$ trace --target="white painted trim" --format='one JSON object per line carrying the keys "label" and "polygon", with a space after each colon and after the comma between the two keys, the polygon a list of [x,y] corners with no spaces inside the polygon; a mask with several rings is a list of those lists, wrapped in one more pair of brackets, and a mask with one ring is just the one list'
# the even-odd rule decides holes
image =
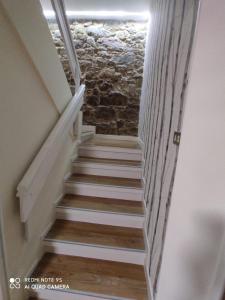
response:
{"label": "white painted trim", "polygon": [[10,298],[8,282],[7,265],[6,257],[5,240],[6,242],[5,238],[3,221],[2,202],[0,197],[0,299],[9,300]]}
{"label": "white painted trim", "polygon": [[94,133],[90,131],[91,132],[82,132],[81,135],[81,142],[84,142],[90,139],[94,136]]}
{"label": "white painted trim", "polygon": [[147,254],[146,257],[145,265],[148,266],[149,266],[149,261],[150,257],[149,253],[150,255],[150,246],[147,234],[146,228],[144,226],[144,239],[146,251]]}
{"label": "white painted trim", "polygon": [[67,18],[63,0],[51,0],[52,6],[55,13],[56,18],[61,34],[63,38],[65,47],[68,55],[70,68],[74,78],[76,91],[78,91],[80,84],[81,72],[78,59],[76,53],[72,36],[70,29],[69,23]]}
{"label": "white painted trim", "polygon": [[80,141],[78,140],[77,139],[74,143],[74,147],[72,156],[71,157],[71,163],[77,159],[78,157],[78,148],[80,144]]}
{"label": "white painted trim", "polygon": [[30,295],[35,296],[37,296],[43,300],[93,300],[132,300],[127,298],[121,297],[108,296],[106,295],[88,292],[87,292],[72,290],[65,291],[61,290],[60,290],[38,289],[40,290],[30,292]]}
{"label": "white painted trim", "polygon": [[74,221],[85,222],[97,224],[102,224],[106,225],[119,226],[133,228],[143,228],[144,222],[144,216],[123,214],[106,212],[102,212],[82,209],[73,209],[69,208],[57,207],[56,210],[56,219],[60,219]]}
{"label": "white painted trim", "polygon": [[138,142],[143,152],[144,148],[144,142],[139,138],[138,137]]}
{"label": "white painted trim", "polygon": [[110,135],[100,134],[96,134],[95,136],[96,138],[100,138],[110,140],[115,140],[122,141],[120,140],[127,141],[134,141],[139,142],[139,138],[135,136],[118,135]]}
{"label": "white painted trim", "polygon": [[143,189],[130,188],[126,188],[114,186],[106,186],[94,184],[89,184],[77,182],[65,182],[65,192],[68,193],[87,196],[104,197],[117,199],[121,199],[135,201],[142,201],[143,195]]}
{"label": "white painted trim", "polygon": [[[127,148],[112,146],[108,146],[96,145],[89,143],[91,144],[86,143],[88,144],[84,144],[80,145],[80,149],[85,150],[95,150],[107,152],[114,152],[130,154],[138,154],[142,155],[142,150],[140,149],[131,148]],[[142,156],[141,159],[142,161]]]}
{"label": "white painted trim", "polygon": [[142,155],[141,151],[137,153],[132,152],[128,152],[126,148],[123,152],[123,149],[114,147],[107,147],[87,146],[81,145],[79,148],[79,152],[78,152],[80,156],[83,156],[95,158],[117,159],[125,160],[142,161]]}
{"label": "white painted trim", "polygon": [[75,123],[74,121],[73,127],[71,131],[72,131],[72,135],[74,141],[75,139],[79,145],[81,142],[82,125],[83,119],[83,113],[84,112],[80,111],[77,117]]}
{"label": "white painted trim", "polygon": [[141,179],[142,177],[142,169],[141,167],[124,165],[115,165],[108,163],[110,164],[104,163],[106,164],[100,163],[75,161],[73,164],[72,169],[73,173],[82,174],[96,175],[103,176],[117,177],[122,178],[126,178]]}
{"label": "white painted trim", "polygon": [[143,201],[144,205],[145,213],[144,230],[145,243],[146,251],[146,256],[144,266],[145,273],[147,285],[147,289],[149,300],[154,300],[154,296],[152,284],[150,276],[148,269],[148,267],[150,264],[150,245],[147,233],[147,215],[148,215],[145,201]]}
{"label": "white painted trim", "polygon": [[88,125],[82,125],[82,133],[91,132],[95,134],[96,134],[96,126]]}
{"label": "white painted trim", "polygon": [[23,278],[30,278],[36,268],[40,261],[44,253],[44,247],[43,250],[38,257],[36,257],[32,264],[24,276],[20,276]]}
{"label": "white painted trim", "polygon": [[129,171],[133,171],[137,170],[140,171],[142,167],[141,166],[135,166],[129,165],[125,163],[121,162],[120,164],[115,164],[108,162],[103,163],[99,162],[85,161],[80,161],[78,160],[73,162],[73,166],[85,167],[86,166],[91,168],[112,169],[120,171],[120,170]]}
{"label": "white painted trim", "polygon": [[64,177],[64,183],[66,181],[71,177],[72,173],[71,171],[70,171],[66,173]]}
{"label": "white painted trim", "polygon": [[63,191],[59,196],[60,197],[56,197],[58,198],[54,201],[54,205],[57,206],[60,201],[61,201],[65,194],[64,193]]}
{"label": "white painted trim", "polygon": [[47,234],[50,230],[55,222],[56,218],[56,217],[55,215],[54,220],[53,218],[45,228],[41,234],[40,238],[42,242],[44,240]]}
{"label": "white painted trim", "polygon": [[150,277],[146,264],[144,265],[145,277],[146,275],[147,290],[149,300],[154,300],[153,288],[152,285]]}
{"label": "white painted trim", "polygon": [[56,161],[58,153],[59,153],[64,142],[72,126],[75,121],[78,114],[83,103],[83,99],[85,87],[86,86],[82,85],[79,90],[72,99],[63,113],[55,126],[41,148],[41,149],[33,161],[23,178],[20,182],[17,188],[17,195],[20,199],[20,217],[22,222],[27,222],[30,214],[36,202],[41,191],[45,184],[47,178],[52,168]]}
{"label": "white painted trim", "polygon": [[145,251],[138,250],[134,249],[118,248],[102,246],[102,245],[87,244],[54,240],[46,239],[45,238],[44,243],[46,251],[49,252],[60,254],[90,258],[114,261],[126,263],[131,263],[135,264],[144,265],[146,255]]}

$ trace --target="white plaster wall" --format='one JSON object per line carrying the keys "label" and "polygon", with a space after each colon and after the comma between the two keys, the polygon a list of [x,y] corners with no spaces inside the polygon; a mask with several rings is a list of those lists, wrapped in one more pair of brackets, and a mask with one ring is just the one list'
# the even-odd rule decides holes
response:
{"label": "white plaster wall", "polygon": [[0,0],[12,24],[15,28],[23,44],[43,82],[50,96],[53,103],[59,112],[61,113],[72,97],[72,95],[54,45],[51,36],[47,23],[42,14],[41,4],[36,0],[29,0],[31,1],[23,0],[18,1],[10,0]]}
{"label": "white plaster wall", "polygon": [[157,300],[204,300],[208,299],[218,300],[224,278],[220,277],[220,285],[215,286],[214,282],[216,274],[224,263],[221,249],[225,227],[225,55],[225,0],[203,0],[201,4],[199,20],[190,73],[189,85],[187,91],[181,142],[171,206],[167,230],[160,278],[158,288]]}
{"label": "white plaster wall", "polygon": [[198,0],[179,0],[164,1],[152,0],[151,2],[152,12],[151,10],[152,19],[149,28],[149,38],[146,44],[146,56],[144,68],[144,74],[141,99],[141,106],[139,120],[139,135],[142,140],[144,145],[143,152],[144,164],[145,192],[144,196],[146,203],[147,218],[146,225],[147,234],[150,247],[149,256],[149,272],[154,291],[156,290],[160,268],[168,216],[170,206],[178,153],[178,146],[173,143],[173,136],[175,131],[180,131],[183,114],[183,106],[188,78],[190,55],[192,48],[199,2]]}
{"label": "white plaster wall", "polygon": [[[7,273],[9,277],[23,277],[40,256],[42,252],[41,235],[54,216],[54,204],[62,192],[63,188],[63,180],[71,164],[71,158],[74,146],[72,139],[69,135],[57,159],[57,163],[51,171],[37,204],[32,211],[28,224],[31,235],[30,240],[25,240],[24,228],[20,220],[19,205],[19,200],[16,196],[16,189],[21,179],[49,133],[56,123],[59,117],[59,112],[48,89],[47,81],[44,82],[29,54],[21,36],[25,32],[18,33],[11,19],[13,11],[9,17],[0,0],[0,38],[1,42],[0,53],[0,174],[0,202],[1,222],[3,239],[5,252]],[[55,80],[59,80],[58,85],[51,85],[52,92],[56,94],[60,85],[62,98],[58,98],[63,110],[69,98],[70,92],[66,79],[64,86],[62,80],[66,77],[60,77],[51,60],[48,65],[52,76]],[[11,289],[10,292],[12,300],[26,300],[22,290]],[[36,10],[35,1],[30,7],[33,15],[37,14],[35,31],[37,29],[40,10]],[[39,40],[45,33],[46,26],[39,28]],[[30,20],[24,15],[23,24]],[[28,43],[32,44],[32,39],[27,39]],[[47,45],[44,51],[49,54]],[[43,64],[41,58],[38,63]],[[10,2],[12,9],[14,3]],[[16,17],[18,21],[19,12]]]}

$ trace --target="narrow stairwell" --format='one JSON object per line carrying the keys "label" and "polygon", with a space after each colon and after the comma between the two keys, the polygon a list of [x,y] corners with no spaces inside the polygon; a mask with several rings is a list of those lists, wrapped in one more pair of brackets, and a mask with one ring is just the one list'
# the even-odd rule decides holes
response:
{"label": "narrow stairwell", "polygon": [[41,299],[93,299],[135,299],[140,300],[149,299],[145,270],[147,248],[144,230],[144,211],[142,177],[142,154],[140,146],[136,140],[96,137],[82,143],[79,148],[79,157],[72,163],[72,174],[65,182],[65,194],[56,207],[56,220],[44,238],[45,254],[30,277],[37,278],[62,278],[62,284],[69,284],[69,289],[63,290],[40,289],[33,291],[31,296]]}

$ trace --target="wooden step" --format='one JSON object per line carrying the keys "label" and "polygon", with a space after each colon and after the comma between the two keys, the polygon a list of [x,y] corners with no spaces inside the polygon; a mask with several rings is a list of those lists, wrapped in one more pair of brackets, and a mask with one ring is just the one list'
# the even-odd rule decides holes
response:
{"label": "wooden step", "polygon": [[139,179],[142,177],[142,163],[138,161],[127,160],[111,159],[94,158],[86,157],[80,157],[74,161],[72,167],[73,165],[73,173],[93,175],[104,176],[115,177],[119,177]]}
{"label": "wooden step", "polygon": [[91,157],[100,158],[129,160],[138,161],[142,161],[142,151],[138,141],[133,140],[125,140],[119,139],[119,140],[115,138],[111,139],[100,137],[95,136],[95,137],[83,143],[79,147],[79,156]]}
{"label": "wooden step", "polygon": [[105,198],[76,195],[68,194],[70,195],[65,195],[56,208],[56,218],[59,219],[84,222],[94,223],[107,225],[136,228],[144,228],[144,211],[143,202],[139,201],[130,201],[126,200]]}
{"label": "wooden step", "polygon": [[68,178],[67,182],[71,182],[82,183],[106,186],[124,187],[127,188],[142,189],[142,182],[140,179],[120,178],[111,177],[105,176],[99,176],[80,174],[74,174]]}
{"label": "wooden step", "polygon": [[119,140],[115,138],[116,139],[109,139],[102,137],[101,137],[96,136],[91,139],[85,142],[84,142],[82,146],[86,145],[91,146],[96,146],[120,148],[124,148],[136,150],[141,150],[141,148],[138,142],[136,141],[123,140],[121,139]]}
{"label": "wooden step", "polygon": [[144,214],[144,210],[143,203],[139,201],[131,201],[127,200],[115,199],[96,197],[84,196],[78,195],[68,194],[63,197],[63,198],[58,205],[58,207],[74,209],[82,209],[95,211],[115,213],[124,214],[135,215],[139,215],[143,216]]}
{"label": "wooden step", "polygon": [[143,233],[142,229],[130,228],[126,228],[115,226],[88,223],[62,220],[56,220],[54,224],[49,232],[46,237],[47,240],[58,240],[67,242],[76,243],[96,245],[107,247],[132,249],[140,250],[144,251],[145,247]]}
{"label": "wooden step", "polygon": [[138,264],[144,265],[146,257],[144,233],[142,229],[97,224],[82,222],[63,220],[56,219],[56,221],[47,235],[44,241],[46,252],[51,252],[68,255],[72,255],[92,258]]}
{"label": "wooden step", "polygon": [[142,166],[142,163],[139,161],[126,160],[112,159],[94,158],[81,156],[74,162],[84,163],[88,163],[99,164],[104,165],[105,164],[113,166],[124,166],[137,168]]}
{"label": "wooden step", "polygon": [[[41,260],[31,277],[36,278],[62,278],[63,280],[62,284],[69,285],[69,289],[67,293],[63,291],[57,293],[61,294],[61,299],[83,299],[82,296],[86,294],[95,299],[116,299],[123,298],[127,299],[146,300],[148,299],[147,292],[147,287],[144,269],[143,266],[132,264],[114,262],[66,255],[59,255],[51,253],[46,253]],[[38,297],[49,299],[56,299],[55,296],[50,297],[51,293],[56,294],[54,290],[43,290],[41,289],[36,291]],[[47,293],[49,297],[45,297]]]}
{"label": "wooden step", "polygon": [[83,174],[73,174],[66,180],[65,184],[65,192],[69,194],[74,194],[79,195],[99,197],[104,197],[118,199],[142,201],[143,199],[143,192],[142,181],[141,179],[121,178],[112,177],[106,176],[99,176]]}

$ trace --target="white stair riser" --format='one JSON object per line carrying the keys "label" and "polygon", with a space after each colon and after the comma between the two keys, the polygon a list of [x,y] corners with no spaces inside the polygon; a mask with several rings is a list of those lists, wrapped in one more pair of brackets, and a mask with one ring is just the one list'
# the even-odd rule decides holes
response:
{"label": "white stair riser", "polygon": [[145,261],[146,253],[141,251],[130,250],[113,248],[107,247],[100,247],[96,245],[91,245],[71,243],[53,241],[49,241],[45,240],[44,244],[46,252],[50,252],[59,254],[75,256],[105,260],[115,261],[120,262],[137,264],[144,265]]}
{"label": "white stair riser", "polygon": [[79,155],[82,156],[96,158],[116,159],[124,160],[141,161],[142,159],[142,155],[141,153],[125,152],[108,151],[92,148],[94,149],[80,147],[79,150]]}
{"label": "white stair riser", "polygon": [[73,194],[86,196],[103,197],[111,198],[116,199],[121,199],[135,201],[142,201],[143,197],[143,189],[128,188],[113,186],[106,186],[90,184],[76,182],[70,183],[72,182],[65,182],[64,186],[65,192],[65,193],[69,193]]}
{"label": "white stair riser", "polygon": [[92,132],[82,132],[81,135],[81,142],[84,142],[90,139],[94,136],[94,133]]}
{"label": "white stair riser", "polygon": [[104,212],[100,212],[87,210],[77,209],[73,209],[57,207],[56,210],[56,218],[58,219],[74,221],[85,222],[97,224],[109,225],[116,226],[126,227],[137,228],[143,228],[144,224],[144,216],[141,216],[122,214]]}
{"label": "white stair riser", "polygon": [[73,173],[77,174],[81,174],[96,175],[101,176],[118,177],[122,178],[141,179],[142,177],[142,172],[141,168],[127,167],[120,166],[100,165],[84,163],[73,163]]}
{"label": "white stair riser", "polygon": [[38,289],[35,293],[30,291],[30,295],[33,296],[37,297],[42,300],[129,300],[131,299],[109,296],[105,295],[107,296],[102,295],[98,296],[97,294],[87,293],[82,292],[78,291],[66,291],[60,290],[62,291],[43,289]]}

